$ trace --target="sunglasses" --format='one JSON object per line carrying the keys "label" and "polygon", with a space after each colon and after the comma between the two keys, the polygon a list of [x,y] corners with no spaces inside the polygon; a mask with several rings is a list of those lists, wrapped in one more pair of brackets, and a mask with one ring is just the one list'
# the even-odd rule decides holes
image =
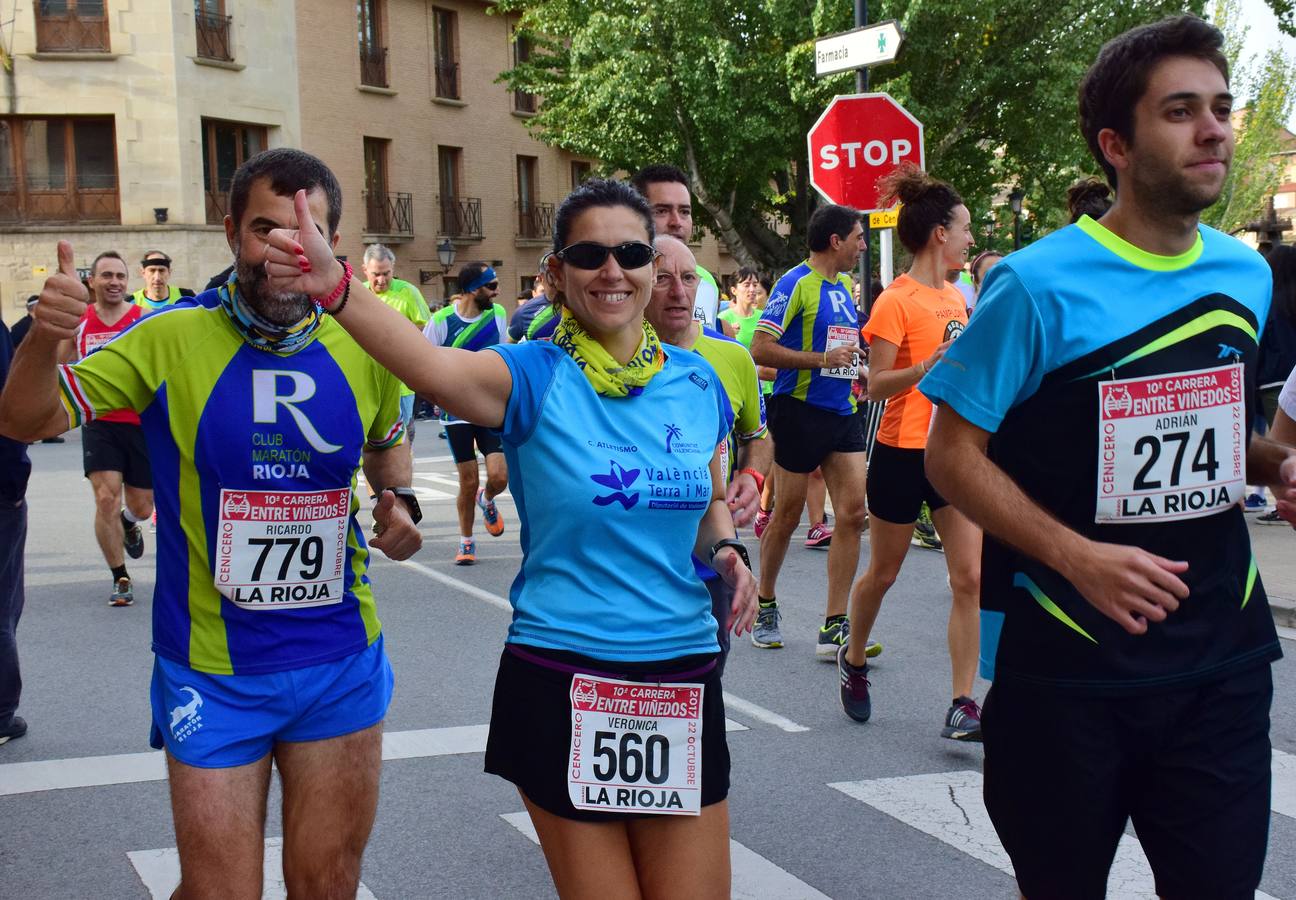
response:
{"label": "sunglasses", "polygon": [[609,254],[613,256],[620,267],[629,270],[641,268],[650,264],[658,254],[651,245],[638,241],[632,241],[613,246],[608,246],[593,242],[578,242],[564,248],[555,253],[555,257],[578,268],[586,270],[597,270],[603,266]]}
{"label": "sunglasses", "polygon": [[492,290],[497,290],[499,285],[499,281],[493,281],[483,286]]}

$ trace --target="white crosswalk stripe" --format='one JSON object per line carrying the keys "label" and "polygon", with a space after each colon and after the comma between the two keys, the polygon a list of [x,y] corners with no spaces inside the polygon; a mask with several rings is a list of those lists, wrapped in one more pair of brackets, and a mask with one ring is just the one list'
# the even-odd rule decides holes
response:
{"label": "white crosswalk stripe", "polygon": [[[950,772],[835,783],[829,786],[1010,875],[1012,871],[1011,863],[996,834],[982,800],[982,774],[975,771]],[[1109,876],[1107,897],[1111,900],[1130,900],[1155,896],[1154,881],[1150,866],[1137,840],[1126,834],[1120,842]],[[1275,750],[1274,769],[1274,797],[1296,790],[1296,757]],[[1256,892],[1257,900],[1275,900],[1263,892]]]}
{"label": "white crosswalk stripe", "polygon": [[[730,840],[730,849],[732,878],[731,897],[735,900],[830,900],[827,896],[736,840]],[[539,839],[529,815],[524,811],[500,816],[535,844],[539,845]]]}
{"label": "white crosswalk stripe", "polygon": [[[167,900],[180,882],[180,867],[177,849],[173,848],[133,851],[127,855],[138,876],[154,900]],[[287,900],[287,891],[282,872],[282,838],[266,839],[263,866],[263,900]],[[376,900],[375,895],[361,882],[355,896],[357,900]]]}

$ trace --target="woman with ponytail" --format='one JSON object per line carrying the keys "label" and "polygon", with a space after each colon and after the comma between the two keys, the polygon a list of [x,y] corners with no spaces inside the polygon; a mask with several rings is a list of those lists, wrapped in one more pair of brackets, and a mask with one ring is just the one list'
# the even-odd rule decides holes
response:
{"label": "woman with ponytail", "polygon": [[879,295],[862,333],[870,345],[869,397],[888,401],[869,462],[867,498],[870,527],[870,558],[867,571],[855,584],[851,594],[849,643],[838,654],[843,709],[853,720],[867,721],[871,713],[865,648],[884,596],[899,575],[922,504],[926,502],[944,547],[953,598],[948,627],[953,699],[945,717],[942,736],[955,740],[980,741],[980,709],[971,696],[977,660],[981,531],[933,490],[924,472],[924,455],[934,407],[915,387],[967,324],[967,312],[961,293],[944,278],[948,271],[962,268],[972,245],[970,213],[955,189],[908,164],[880,180],[884,206],[900,200],[898,239],[913,256],[912,266]]}

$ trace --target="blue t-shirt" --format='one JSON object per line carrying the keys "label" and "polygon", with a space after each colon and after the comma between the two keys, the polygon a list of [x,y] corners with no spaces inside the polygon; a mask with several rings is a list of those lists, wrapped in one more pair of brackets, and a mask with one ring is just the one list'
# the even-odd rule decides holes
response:
{"label": "blue t-shirt", "polygon": [[508,642],[569,651],[613,661],[651,661],[719,650],[709,596],[690,560],[699,524],[713,497],[709,463],[730,429],[726,399],[716,373],[698,354],[666,346],[665,365],[638,396],[626,398],[599,397],[571,357],[549,341],[491,347],[508,363],[513,383],[501,432],[510,475],[510,488],[518,508],[523,562],[509,594],[514,611]]}
{"label": "blue t-shirt", "polygon": [[1091,605],[1058,573],[987,534],[982,567],[983,653],[998,677],[1095,694],[1133,693],[1201,683],[1281,656],[1240,506],[1260,332],[1270,306],[1271,274],[1260,256],[1235,239],[1203,226],[1194,247],[1174,258],[1144,252],[1086,217],[998,263],[991,271],[968,327],[919,386],[923,393],[991,434],[988,454],[1034,501],[1070,528],[1093,540],[1137,546],[1167,558],[1188,561],[1189,600],[1142,636],[1131,635]]}

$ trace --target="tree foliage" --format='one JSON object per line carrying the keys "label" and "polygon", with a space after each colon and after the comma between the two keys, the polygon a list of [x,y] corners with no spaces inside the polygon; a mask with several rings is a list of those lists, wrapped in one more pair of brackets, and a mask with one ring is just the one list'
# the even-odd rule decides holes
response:
{"label": "tree foliage", "polygon": [[[676,161],[691,178],[697,218],[719,235],[739,262],[775,272],[803,256],[805,224],[819,199],[807,182],[805,134],[834,94],[854,93],[853,73],[818,79],[813,74],[813,38],[851,28],[853,4],[846,0],[501,0],[498,11],[520,15],[519,31],[535,48],[529,60],[501,76],[510,86],[545,98],[530,126],[538,139],[578,154],[599,158],[605,171],[634,170],[649,162]],[[1025,192],[1035,228],[1062,221],[1066,186],[1080,174],[1095,170],[1076,127],[1076,86],[1102,42],[1128,28],[1183,9],[1182,0],[968,0],[885,0],[869,5],[872,20],[898,18],[907,37],[897,62],[873,69],[871,89],[889,92],[924,124],[927,168],[959,189],[972,210],[980,244],[1011,240],[1003,185],[1018,184]],[[996,220],[993,238],[983,232]]]}
{"label": "tree foliage", "polygon": [[1281,182],[1283,168],[1274,155],[1283,148],[1284,124],[1290,119],[1296,99],[1296,62],[1278,48],[1271,49],[1260,58],[1243,58],[1242,53],[1249,27],[1243,22],[1238,0],[1217,0],[1212,13],[1213,21],[1226,35],[1225,51],[1231,66],[1231,87],[1241,111],[1235,122],[1237,141],[1233,163],[1220,200],[1203,214],[1203,222],[1226,232],[1236,232],[1262,215],[1267,198],[1272,195]]}

